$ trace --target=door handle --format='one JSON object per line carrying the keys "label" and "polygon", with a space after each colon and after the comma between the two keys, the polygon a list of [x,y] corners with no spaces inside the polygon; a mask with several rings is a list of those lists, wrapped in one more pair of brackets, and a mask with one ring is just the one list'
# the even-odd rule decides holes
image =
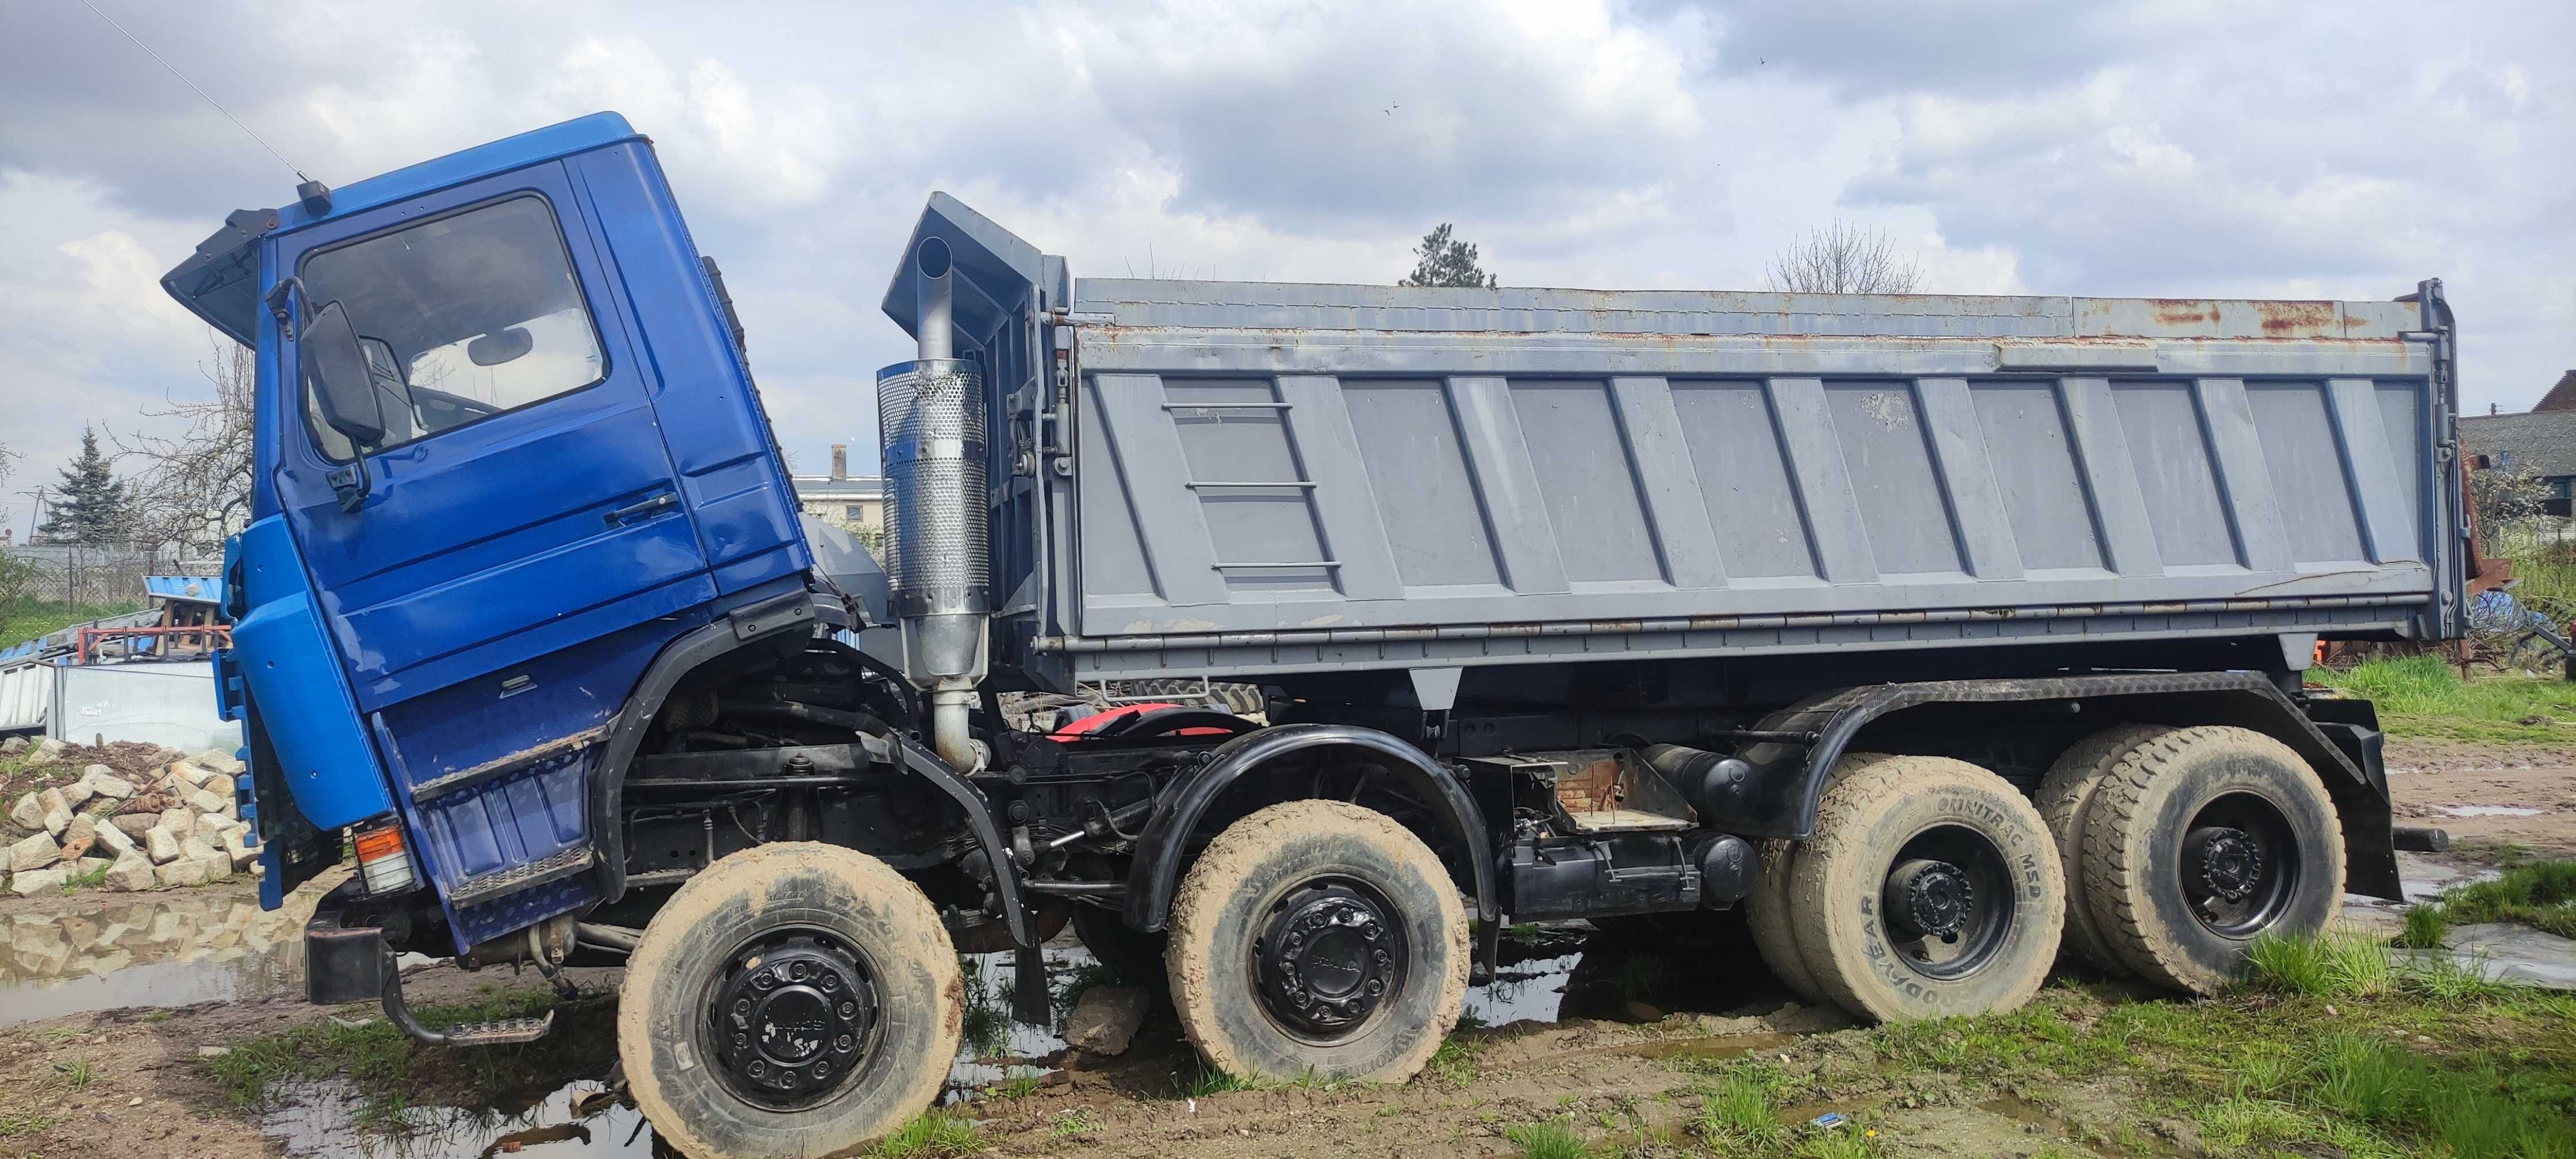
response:
{"label": "door handle", "polygon": [[666,492],[643,501],[610,511],[604,515],[604,524],[613,528],[676,506],[678,497],[672,493]]}

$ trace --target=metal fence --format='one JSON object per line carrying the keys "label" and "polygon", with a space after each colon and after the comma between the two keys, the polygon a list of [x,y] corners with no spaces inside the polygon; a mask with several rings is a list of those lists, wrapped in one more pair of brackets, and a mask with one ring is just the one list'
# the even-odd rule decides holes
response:
{"label": "metal fence", "polygon": [[78,606],[139,605],[145,601],[144,576],[159,574],[205,574],[188,570],[213,565],[172,548],[117,545],[46,544],[10,546],[0,551],[9,573],[5,595],[29,602],[61,602]]}

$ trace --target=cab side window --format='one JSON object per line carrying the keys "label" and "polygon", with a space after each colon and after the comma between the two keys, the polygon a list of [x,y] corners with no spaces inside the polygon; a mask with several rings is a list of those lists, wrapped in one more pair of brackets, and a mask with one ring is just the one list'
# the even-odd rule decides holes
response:
{"label": "cab side window", "polygon": [[298,269],[307,300],[315,305],[340,301],[360,339],[382,407],[384,433],[380,442],[359,449],[323,422],[311,382],[304,384],[306,420],[318,447],[335,462],[399,446],[462,425],[599,383],[606,373],[600,342],[552,211],[541,197],[521,195],[315,252]]}

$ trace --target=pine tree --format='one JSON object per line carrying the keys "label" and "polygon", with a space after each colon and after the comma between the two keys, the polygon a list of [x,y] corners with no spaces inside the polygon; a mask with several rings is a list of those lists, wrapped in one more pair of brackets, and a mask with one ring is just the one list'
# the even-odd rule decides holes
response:
{"label": "pine tree", "polygon": [[1454,238],[1451,223],[1441,223],[1427,234],[1415,251],[1418,259],[1415,269],[1399,282],[1399,286],[1426,287],[1496,288],[1497,278],[1481,269],[1477,245]]}
{"label": "pine tree", "polygon": [[72,464],[60,470],[62,480],[59,496],[55,498],[38,533],[51,542],[95,545],[122,542],[130,532],[131,514],[125,483],[114,478],[110,461],[101,452],[95,431],[85,427],[82,451]]}

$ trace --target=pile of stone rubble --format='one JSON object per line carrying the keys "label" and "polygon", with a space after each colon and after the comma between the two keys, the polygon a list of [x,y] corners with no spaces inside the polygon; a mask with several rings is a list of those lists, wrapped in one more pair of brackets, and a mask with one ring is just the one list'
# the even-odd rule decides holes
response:
{"label": "pile of stone rubble", "polygon": [[[233,788],[243,765],[233,755],[215,749],[187,757],[174,750],[122,744],[106,749],[86,749],[53,739],[0,741],[0,757],[21,758],[23,771],[61,770],[56,783],[24,794],[9,808],[0,836],[7,846],[0,856],[0,878],[18,897],[92,881],[116,892],[196,885],[228,878],[239,870],[259,874],[257,838],[240,816]],[[117,763],[81,763],[84,757],[112,757]]]}

